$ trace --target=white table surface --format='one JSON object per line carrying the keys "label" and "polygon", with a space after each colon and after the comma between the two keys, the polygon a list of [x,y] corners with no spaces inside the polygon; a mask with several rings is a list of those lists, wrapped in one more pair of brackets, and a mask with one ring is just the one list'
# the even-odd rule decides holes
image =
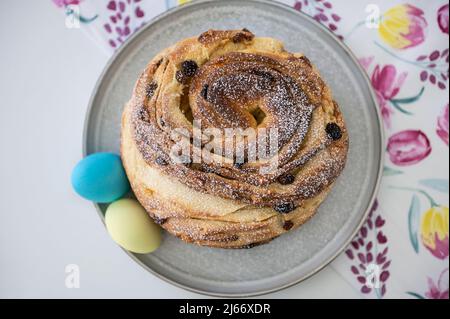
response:
{"label": "white table surface", "polygon": [[[1,141],[0,180],[0,297],[5,298],[201,298],[201,296],[170,285],[150,274],[135,263],[109,238],[92,204],[76,196],[70,186],[71,169],[81,158],[82,131],[85,113],[90,95],[95,83],[107,60],[106,55],[87,38],[81,29],[66,29],[63,15],[49,0],[39,1],[24,1],[0,0],[0,98],[0,137]],[[317,275],[302,283],[280,292],[264,296],[268,298],[359,298],[358,292],[336,273],[330,266]],[[68,289],[65,285],[65,267],[69,264],[77,264],[80,268],[80,289]]]}

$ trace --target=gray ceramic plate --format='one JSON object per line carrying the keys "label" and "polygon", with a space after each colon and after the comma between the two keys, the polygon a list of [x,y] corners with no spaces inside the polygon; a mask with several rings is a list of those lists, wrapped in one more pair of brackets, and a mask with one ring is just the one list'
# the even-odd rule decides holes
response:
{"label": "gray ceramic plate", "polygon": [[[252,1],[236,0],[220,1],[208,0],[186,5],[161,15],[135,35],[113,56],[100,79],[92,97],[86,122],[84,138],[84,154],[105,151],[119,152],[120,120],[123,107],[129,98],[136,79],[149,60],[161,50],[186,37],[197,35],[210,28],[225,29],[240,29],[246,27],[260,36],[269,36],[283,40],[290,51],[305,53],[318,67],[321,73],[333,90],[334,96],[342,108],[348,127],[351,142],[347,166],[331,194],[323,204],[314,218],[302,227],[265,245],[246,250],[228,250],[204,248],[185,243],[165,233],[162,245],[155,253],[146,255],[128,254],[136,261],[152,273],[178,286],[200,293],[221,296],[248,296],[272,292],[300,282],[323,268],[343,250],[361,225],[374,199],[378,186],[382,166],[383,142],[380,118],[369,82],[351,52],[327,30],[308,17],[284,5],[264,0]],[[98,206],[102,220],[105,206]]]}

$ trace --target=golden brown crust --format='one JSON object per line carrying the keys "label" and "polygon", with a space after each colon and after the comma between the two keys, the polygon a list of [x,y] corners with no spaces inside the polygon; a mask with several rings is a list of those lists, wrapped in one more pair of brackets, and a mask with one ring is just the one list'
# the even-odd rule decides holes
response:
{"label": "golden brown crust", "polygon": [[[195,38],[186,39],[165,50],[151,61],[137,82],[133,96],[123,112],[121,153],[125,168],[137,198],[149,212],[165,229],[186,241],[213,247],[238,248],[268,241],[303,224],[313,215],[330,190],[333,183],[344,167],[348,148],[348,136],[341,113],[329,90],[310,61],[304,55],[287,53],[280,42],[269,38],[255,38],[249,30],[219,31],[210,30]],[[192,135],[194,120],[201,120],[202,128],[278,129],[277,169],[266,170],[273,162],[264,158],[237,166],[234,153],[213,154],[204,146],[211,141],[202,136],[199,142],[178,134],[176,141],[172,133],[175,128],[183,128]],[[170,155],[174,145],[181,137],[187,139],[191,152],[209,157],[209,163],[176,164]],[[340,129],[340,139],[333,139],[326,130],[328,123],[335,123]],[[284,214],[278,213],[274,208],[287,203],[293,206]],[[223,145],[229,141],[225,138],[215,139],[212,144]],[[288,185],[277,182],[287,174],[291,177]],[[257,136],[245,138],[258,144]],[[263,113],[262,120],[257,117]]]}

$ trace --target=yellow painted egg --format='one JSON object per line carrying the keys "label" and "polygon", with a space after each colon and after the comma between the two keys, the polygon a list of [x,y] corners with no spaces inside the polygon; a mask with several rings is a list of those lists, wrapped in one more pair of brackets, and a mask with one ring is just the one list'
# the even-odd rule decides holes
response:
{"label": "yellow painted egg", "polygon": [[160,246],[161,240],[161,228],[153,222],[148,214],[138,201],[131,199],[121,199],[111,204],[107,209],[105,215],[105,221],[108,232],[115,242],[125,249],[135,253],[146,254],[154,251]]}

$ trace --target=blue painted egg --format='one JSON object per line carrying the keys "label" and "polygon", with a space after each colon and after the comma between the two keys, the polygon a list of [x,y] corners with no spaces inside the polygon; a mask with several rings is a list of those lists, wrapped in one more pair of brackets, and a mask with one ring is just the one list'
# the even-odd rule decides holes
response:
{"label": "blue painted egg", "polygon": [[71,178],[72,185],[74,189],[80,196],[97,203],[110,203],[120,198],[129,191],[130,186],[120,158],[117,154],[109,153],[96,153],[86,157],[77,164],[73,170]]}

